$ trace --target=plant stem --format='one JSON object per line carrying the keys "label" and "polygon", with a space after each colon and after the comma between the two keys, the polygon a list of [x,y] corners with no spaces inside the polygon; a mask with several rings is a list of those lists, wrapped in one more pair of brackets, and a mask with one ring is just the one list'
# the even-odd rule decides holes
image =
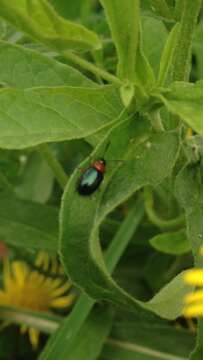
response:
{"label": "plant stem", "polygon": [[157,13],[163,17],[170,19],[172,19],[172,15],[167,3],[165,0],[151,0],[151,2]]}
{"label": "plant stem", "polygon": [[183,3],[182,15],[180,25],[180,30],[176,48],[174,56],[173,73],[173,81],[187,81],[189,78],[190,69],[191,57],[192,42],[195,28],[200,10],[202,0],[183,0],[182,5]]}
{"label": "plant stem", "polygon": [[[85,321],[95,303],[95,300],[91,299],[86,294],[82,294],[80,298],[70,314],[66,317],[63,323],[57,332],[50,339],[45,349],[40,356],[39,360],[53,360],[63,358],[62,354],[71,352],[71,347],[74,342],[75,337]],[[144,208],[140,198],[129,212],[126,217],[112,241],[106,253],[105,257],[107,268],[111,273],[115,268],[124,251],[141,221],[143,217],[144,213]]]}
{"label": "plant stem", "polygon": [[112,273],[116,266],[123,253],[132,237],[140,223],[144,215],[144,207],[142,202],[139,198],[132,208],[128,213],[125,219],[119,228],[111,243],[110,244],[108,249],[105,255],[105,261],[107,268],[110,273]]}
{"label": "plant stem", "polygon": [[1,306],[0,309],[0,319],[4,321],[3,323],[4,325],[4,322],[8,322],[9,324],[13,324],[13,323],[22,325],[22,324],[36,328],[40,331],[44,332],[45,333],[50,334],[57,330],[57,329],[59,325],[62,321],[63,320],[62,316],[57,316],[53,314],[50,314],[43,312],[32,311],[28,309],[22,309],[16,308],[12,306]]}
{"label": "plant stem", "polygon": [[160,132],[160,131],[164,131],[164,126],[163,128],[162,120],[160,116],[159,110],[157,110],[150,113],[150,119],[152,126],[153,127],[155,131]]}
{"label": "plant stem", "polygon": [[98,76],[104,79],[109,82],[117,85],[121,85],[123,83],[117,77],[100,68],[84,59],[73,53],[68,51],[64,51],[63,53],[62,51],[63,56],[67,59],[78,65],[82,68],[92,73],[96,76],[98,77]]}
{"label": "plant stem", "polygon": [[157,213],[156,212],[154,208],[153,194],[151,190],[147,186],[144,190],[145,205],[145,209],[149,219],[153,224],[161,229],[168,230],[174,229],[181,227],[185,225],[185,219],[184,215],[177,216],[176,218],[167,220],[161,219]]}
{"label": "plant stem", "polygon": [[64,189],[68,179],[67,175],[64,171],[61,165],[57,159],[54,156],[51,150],[50,149],[48,144],[41,144],[38,148],[38,150],[41,155],[45,160],[48,164],[52,170],[56,178],[62,189]]}

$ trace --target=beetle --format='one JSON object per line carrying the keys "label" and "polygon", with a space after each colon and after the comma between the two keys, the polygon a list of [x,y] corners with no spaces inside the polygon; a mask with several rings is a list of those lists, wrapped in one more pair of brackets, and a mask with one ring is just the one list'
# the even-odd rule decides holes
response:
{"label": "beetle", "polygon": [[77,190],[80,195],[86,196],[90,195],[96,191],[100,185],[103,180],[105,171],[106,169],[106,163],[105,159],[101,158],[92,163],[84,172],[80,178],[79,181],[78,185]]}

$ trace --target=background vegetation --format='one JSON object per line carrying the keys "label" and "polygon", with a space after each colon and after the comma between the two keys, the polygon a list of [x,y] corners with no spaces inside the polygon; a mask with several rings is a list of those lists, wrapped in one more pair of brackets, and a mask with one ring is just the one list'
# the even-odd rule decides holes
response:
{"label": "background vegetation", "polygon": [[[0,359],[79,360],[154,360],[203,360],[203,323],[201,318],[197,321],[184,316],[185,296],[195,288],[184,281],[185,270],[194,266],[203,267],[203,257],[198,253],[203,240],[203,218],[202,165],[203,143],[203,24],[201,20],[201,0],[73,0],[0,0],[0,204],[1,275],[2,287],[0,294],[0,318],[2,322],[0,340]],[[7,302],[1,300],[2,292],[11,291],[5,285],[8,261],[11,267],[16,261],[21,264],[21,271],[13,270],[12,276],[22,285],[22,263],[51,283],[72,281],[70,292],[75,300],[70,308],[61,302],[58,310],[40,307],[48,299],[35,289],[35,304],[30,290],[25,290],[18,303],[19,286]],[[77,185],[81,175],[81,168],[88,168],[96,160],[104,157],[106,161],[104,179],[95,193],[85,197],[78,194]],[[34,340],[19,330],[32,328],[41,332],[37,347]],[[29,305],[25,305],[24,299],[30,299]]]}

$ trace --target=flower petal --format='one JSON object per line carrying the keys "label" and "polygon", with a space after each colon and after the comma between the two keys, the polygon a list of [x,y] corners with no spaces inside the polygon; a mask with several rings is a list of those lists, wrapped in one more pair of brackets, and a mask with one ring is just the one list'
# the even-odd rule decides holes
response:
{"label": "flower petal", "polygon": [[0,305],[5,305],[8,299],[7,298],[7,293],[2,290],[0,290]]}
{"label": "flower petal", "polygon": [[73,302],[76,296],[74,294],[70,294],[70,295],[62,297],[57,298],[52,300],[50,304],[51,307],[56,308],[64,308],[70,306]]}
{"label": "flower petal", "polygon": [[37,256],[36,261],[35,259],[35,264],[37,267],[41,267],[44,271],[47,271],[49,267],[49,255],[45,252],[44,251],[40,251]]}
{"label": "flower petal", "polygon": [[50,287],[50,289],[54,289],[59,287],[62,283],[62,279],[58,279],[46,278],[45,283],[44,281],[44,285]]}
{"label": "flower petal", "polygon": [[198,286],[203,286],[203,269],[194,269],[187,271],[184,276],[184,278],[185,282]]}
{"label": "flower petal", "polygon": [[54,256],[53,255],[50,259],[51,265],[51,273],[56,274],[58,270],[58,262],[56,257]]}
{"label": "flower petal", "polygon": [[188,304],[194,302],[203,300],[203,290],[200,290],[196,291],[192,293],[186,295],[185,298],[185,302]]}
{"label": "flower petal", "polygon": [[3,279],[5,290],[8,290],[12,288],[13,286],[13,282],[11,274],[10,266],[9,262],[7,258],[5,258],[3,262]]}
{"label": "flower petal", "polygon": [[32,282],[39,285],[43,283],[46,278],[37,271],[32,271],[29,276],[29,282],[32,283]]}
{"label": "flower petal", "polygon": [[70,289],[71,285],[71,283],[70,282],[66,282],[65,284],[60,286],[60,287],[57,288],[52,290],[51,294],[52,298],[54,298],[64,294],[66,291]]}
{"label": "flower petal", "polygon": [[28,333],[29,331],[29,335],[30,341],[32,345],[33,349],[37,349],[39,341],[39,336],[40,334],[38,330],[34,328],[29,328]]}
{"label": "flower petal", "polygon": [[198,304],[189,306],[184,309],[183,314],[186,317],[196,317],[203,316],[203,304],[202,303]]}
{"label": "flower petal", "polygon": [[17,283],[21,287],[23,286],[26,280],[27,274],[28,276],[28,271],[29,271],[27,266],[25,262],[19,261],[14,261],[12,264],[12,270]]}

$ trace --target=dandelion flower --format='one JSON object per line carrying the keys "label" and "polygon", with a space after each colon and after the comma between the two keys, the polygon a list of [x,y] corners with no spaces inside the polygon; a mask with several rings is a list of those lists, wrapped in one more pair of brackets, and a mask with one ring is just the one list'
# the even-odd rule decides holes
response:
{"label": "dandelion flower", "polygon": [[[37,270],[33,270],[23,261],[14,261],[9,264],[9,260],[5,260],[3,268],[3,288],[0,292],[0,306],[11,306],[23,309],[28,309],[34,311],[50,312],[56,309],[65,309],[73,303],[75,296],[74,294],[67,294],[67,291],[71,288],[71,283],[58,278],[53,279],[42,274]],[[39,331],[33,327],[21,326],[21,333],[28,331],[29,337],[33,348],[37,348],[39,340]]]}
{"label": "dandelion flower", "polygon": [[46,272],[48,271],[50,273],[54,275],[64,275],[64,271],[62,266],[61,265],[58,261],[56,256],[55,255],[51,255],[47,253],[44,251],[39,251],[35,262],[35,266],[41,269]]}
{"label": "dandelion flower", "polygon": [[[203,316],[203,268],[198,268],[200,269],[193,269],[189,270],[185,273],[184,280],[188,284],[196,286],[197,288],[194,292],[187,294],[184,299],[185,304],[184,315],[184,316],[189,317],[196,317]],[[203,247],[201,247],[200,250],[200,254],[203,255]]]}

